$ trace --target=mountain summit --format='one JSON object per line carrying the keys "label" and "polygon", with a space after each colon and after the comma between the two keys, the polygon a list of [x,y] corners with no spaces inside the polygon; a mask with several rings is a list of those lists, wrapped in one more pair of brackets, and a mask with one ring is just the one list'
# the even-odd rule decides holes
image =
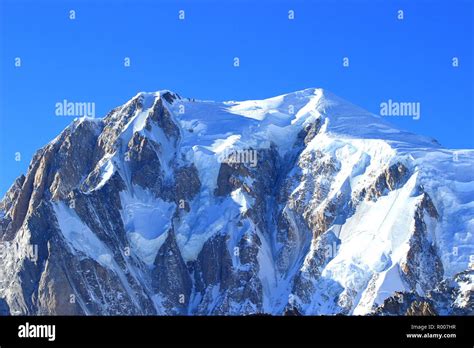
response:
{"label": "mountain summit", "polygon": [[431,139],[399,130],[380,118],[321,89],[308,89],[263,100],[217,102],[186,99],[170,91],[140,93],[99,120],[85,117],[75,120],[59,135],[35,154],[25,176],[18,177],[0,203],[0,238],[4,252],[0,260],[0,314],[97,315],[244,315],[257,313],[319,315],[386,315],[471,314],[474,310],[473,288],[474,274],[474,150],[447,150]]}

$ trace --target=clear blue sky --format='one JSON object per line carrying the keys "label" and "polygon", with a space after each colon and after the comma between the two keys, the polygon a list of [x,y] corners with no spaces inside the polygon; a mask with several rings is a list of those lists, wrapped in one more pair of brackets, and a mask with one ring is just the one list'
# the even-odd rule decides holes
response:
{"label": "clear blue sky", "polygon": [[[444,146],[454,148],[474,148],[473,93],[473,1],[453,0],[435,1],[405,0],[360,0],[215,1],[207,0],[171,1],[100,1],[46,1],[0,0],[0,196],[4,193],[18,175],[25,172],[33,153],[52,139],[73,119],[55,116],[55,103],[63,100],[96,102],[96,116],[102,116],[112,108],[123,103],[138,92],[171,89],[183,96],[201,99],[226,100],[259,99],[310,87],[322,87],[375,113],[379,113],[379,104],[387,99],[421,102],[421,119],[415,122],[410,118],[391,119],[395,124],[414,132],[434,137]],[[453,56],[459,57],[460,66],[453,69],[451,62]],[[350,68],[342,67],[342,57],[350,57]],[[123,57],[131,57],[131,68],[123,67]],[[22,68],[14,68],[14,57],[21,57]],[[186,11],[185,21],[177,20],[180,8]],[[233,59],[236,55],[241,61],[240,68],[233,68]],[[287,18],[289,9],[295,10],[295,19],[291,21]],[[397,20],[398,9],[404,10],[404,21]],[[76,10],[76,20],[69,20],[70,9]],[[15,152],[20,152],[23,160],[15,162]]]}

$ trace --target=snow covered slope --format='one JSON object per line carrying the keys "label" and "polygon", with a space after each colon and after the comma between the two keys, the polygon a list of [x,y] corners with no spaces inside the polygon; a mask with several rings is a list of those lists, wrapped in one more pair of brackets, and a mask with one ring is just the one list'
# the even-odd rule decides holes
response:
{"label": "snow covered slope", "polygon": [[34,156],[27,174],[17,179],[0,204],[3,242],[16,250],[37,250],[37,256],[1,257],[0,298],[7,302],[11,314],[248,314],[255,313],[288,314],[472,314],[474,235],[474,150],[447,150],[433,140],[397,129],[382,119],[322,89],[308,89],[264,100],[217,102],[186,99],[171,91],[139,94],[101,119],[80,118]]}

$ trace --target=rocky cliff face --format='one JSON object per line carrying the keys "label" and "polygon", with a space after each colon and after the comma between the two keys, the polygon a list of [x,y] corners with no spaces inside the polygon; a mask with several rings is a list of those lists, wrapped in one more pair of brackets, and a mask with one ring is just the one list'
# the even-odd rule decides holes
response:
{"label": "rocky cliff face", "polygon": [[474,253],[473,235],[468,231],[474,216],[473,151],[464,151],[457,162],[451,161],[452,151],[441,148],[430,140],[397,130],[380,119],[322,90],[310,89],[261,101],[213,103],[184,99],[171,92],[141,93],[102,119],[79,118],[33,157],[27,173],[16,180],[0,203],[1,246],[0,269],[0,314],[99,315],[162,315],[329,314],[424,315],[473,313],[473,279],[469,256]]}

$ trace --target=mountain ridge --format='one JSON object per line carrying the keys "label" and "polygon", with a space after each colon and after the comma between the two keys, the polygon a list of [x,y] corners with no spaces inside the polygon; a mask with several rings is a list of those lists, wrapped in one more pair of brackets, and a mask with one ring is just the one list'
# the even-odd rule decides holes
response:
{"label": "mountain ridge", "polygon": [[[35,154],[26,175],[17,179],[0,203],[2,233],[1,240],[24,250],[33,245],[38,248],[38,260],[8,255],[1,260],[3,271],[0,298],[7,303],[11,314],[251,314],[255,313],[346,314],[416,314],[422,306],[427,313],[472,313],[472,274],[469,257],[474,254],[471,230],[474,219],[473,150],[460,151],[457,157],[428,138],[395,129],[382,119],[321,89],[312,88],[258,101],[220,102],[189,100],[167,90],[150,93],[141,92],[100,119],[79,118]],[[253,156],[258,160],[254,167],[248,159]]]}

